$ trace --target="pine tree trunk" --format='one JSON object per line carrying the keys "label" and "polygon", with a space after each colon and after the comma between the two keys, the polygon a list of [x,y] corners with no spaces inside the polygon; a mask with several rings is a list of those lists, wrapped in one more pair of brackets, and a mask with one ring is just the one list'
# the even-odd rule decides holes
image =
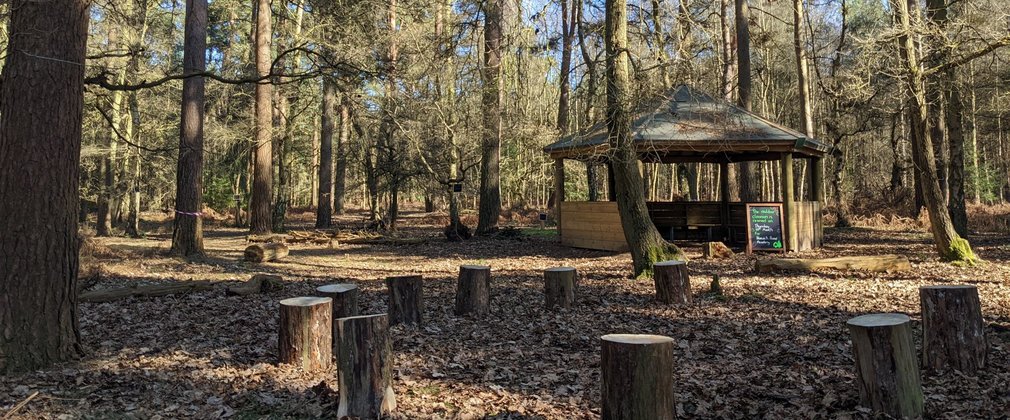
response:
{"label": "pine tree trunk", "polygon": [[335,125],[337,94],[335,82],[329,77],[323,77],[323,88],[321,118],[321,138],[319,150],[319,164],[317,176],[318,182],[318,202],[315,226],[319,228],[329,228],[332,224],[332,205],[334,200],[332,195],[333,187],[333,138]]}
{"label": "pine tree trunk", "polygon": [[316,372],[321,371],[331,366],[333,342],[332,333],[332,302],[330,298],[322,297],[297,297],[280,301],[280,314],[278,339],[279,349],[279,363],[284,364],[293,364],[308,372]]}
{"label": "pine tree trunk", "polygon": [[340,399],[336,417],[379,418],[396,410],[396,398],[392,387],[393,355],[388,319],[386,314],[342,318],[336,321],[336,329],[335,346],[337,353],[339,382],[338,386]]}
{"label": "pine tree trunk", "polygon": [[388,292],[388,312],[390,325],[396,325],[400,323],[417,327],[421,325],[424,308],[423,301],[423,277],[419,275],[388,277],[386,281]]}
{"label": "pine tree trunk", "polygon": [[[251,231],[258,234],[270,232],[272,228],[272,212],[271,212],[273,180],[272,159],[272,86],[268,78],[256,84],[255,91],[254,129],[255,133],[253,152],[253,180],[252,197],[250,205],[250,217]],[[255,27],[255,56],[257,76],[262,78],[271,75],[271,38],[272,34],[271,23],[272,18],[271,0],[257,0]]]}
{"label": "pine tree trunk", "polygon": [[627,28],[627,4],[625,0],[611,0],[606,2],[605,40],[606,44],[607,100],[607,118],[613,186],[622,225],[633,259],[635,276],[650,275],[654,262],[672,259],[683,259],[683,255],[677,247],[664,240],[650,219],[642,187],[642,177],[638,170],[638,156],[631,134],[631,89],[629,79]]}
{"label": "pine tree trunk", "polygon": [[[748,0],[735,0],[735,11],[737,54],[738,105],[748,111],[752,110],[752,83],[751,66],[749,21],[750,17]],[[755,163],[747,161],[736,164],[737,174],[737,188],[740,200],[747,202],[760,201],[760,184]]]}
{"label": "pine tree trunk", "polygon": [[677,418],[674,383],[674,340],[668,337],[653,335],[612,334],[601,337],[601,380],[602,420],[636,420],[640,419],[663,420],[671,420]]}
{"label": "pine tree trunk", "polygon": [[856,379],[862,406],[869,408],[876,413],[888,415],[897,418],[921,418],[924,411],[924,399],[909,316],[901,314],[869,314],[850,319],[847,324],[851,337],[856,370]]}
{"label": "pine tree trunk", "polygon": [[975,286],[966,285],[920,286],[920,298],[923,336],[922,347],[922,364],[924,370],[936,372],[955,369],[969,375],[974,375],[986,366],[988,347],[984,333],[984,325],[978,291]]}
{"label": "pine tree trunk", "polygon": [[[0,375],[29,371],[76,358],[81,352],[77,313],[78,220],[84,65],[89,18],[87,1],[75,0],[54,0],[47,2],[16,0],[10,3],[7,28],[9,36],[0,82],[0,213],[0,305]],[[27,53],[44,57],[57,57],[75,65],[42,60]]]}
{"label": "pine tree trunk", "polygon": [[544,271],[545,291],[545,303],[548,310],[556,308],[570,309],[575,305],[577,290],[577,281],[578,275],[576,269],[571,267],[560,267],[556,268],[551,268]]}
{"label": "pine tree trunk", "polygon": [[480,178],[480,200],[478,212],[478,225],[475,232],[479,235],[485,235],[497,231],[501,208],[500,171],[500,150],[502,135],[501,103],[503,91],[503,86],[501,78],[502,32],[502,14],[503,0],[489,0],[484,3],[484,48],[482,73],[483,83],[482,95],[483,113],[483,127]]}
{"label": "pine tree trunk", "polygon": [[457,284],[454,313],[458,316],[470,314],[477,316],[482,316],[490,313],[491,286],[491,268],[486,266],[462,265],[460,269]]}
{"label": "pine tree trunk", "polygon": [[336,214],[344,214],[344,204],[346,184],[346,179],[347,157],[350,137],[351,121],[350,111],[346,96],[342,96],[339,105],[340,123],[338,140],[335,149],[336,156],[335,161],[333,196],[333,212]]}
{"label": "pine tree trunk", "polygon": [[[192,77],[184,80],[181,111],[179,153],[176,178],[176,209],[172,245],[172,251],[180,255],[189,256],[204,254],[202,223],[203,197],[203,169],[205,81],[203,77]],[[187,0],[185,28],[184,63],[183,72],[188,73],[200,73],[206,70],[207,15],[208,11],[207,0]]]}

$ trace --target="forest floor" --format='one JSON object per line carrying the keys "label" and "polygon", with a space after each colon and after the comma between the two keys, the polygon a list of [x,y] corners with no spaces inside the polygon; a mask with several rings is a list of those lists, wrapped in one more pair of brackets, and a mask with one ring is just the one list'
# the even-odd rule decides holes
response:
{"label": "forest floor", "polygon": [[[927,412],[934,418],[1005,418],[1010,412],[1010,237],[973,235],[972,244],[987,264],[970,269],[937,262],[928,235],[922,232],[860,229],[827,229],[824,249],[800,254],[809,257],[852,255],[901,254],[912,259],[914,271],[899,273],[840,272],[756,274],[753,269],[755,256],[738,255],[731,260],[702,260],[699,247],[686,245],[696,302],[687,306],[667,306],[655,303],[653,282],[629,280],[630,256],[561,247],[554,236],[538,230],[521,239],[483,238],[461,243],[445,243],[438,225],[445,217],[410,215],[403,230],[409,236],[431,238],[426,243],[407,245],[343,245],[334,251],[322,245],[292,245],[290,257],[279,263],[240,263],[246,232],[213,225],[206,230],[207,257],[194,263],[167,256],[171,229],[164,226],[144,239],[99,238],[98,279],[89,289],[208,280],[234,284],[262,271],[284,276],[284,290],[243,297],[223,295],[223,287],[185,295],[80,304],[80,326],[86,355],[81,361],[0,381],[0,415],[38,391],[15,418],[293,418],[334,417],[338,400],[335,374],[304,374],[297,369],[276,364],[278,300],[312,293],[315,287],[332,282],[356,282],[362,289],[362,314],[386,311],[384,277],[409,273],[424,274],[425,324],[419,329],[394,327],[396,418],[538,418],[561,419],[599,417],[599,337],[609,333],[643,333],[667,335],[676,339],[676,401],[681,418],[867,418],[859,407],[846,320],[869,312],[903,312],[912,316],[919,335],[918,286],[963,282],[979,287],[991,350],[987,369],[975,378],[957,374],[924,377]],[[456,318],[452,312],[457,267],[469,262],[493,267],[493,314],[483,319]],[[570,311],[554,313],[543,310],[542,269],[561,265],[576,267],[581,275],[578,306]],[[720,274],[724,295],[716,296],[707,293],[712,274]],[[292,220],[293,228],[309,229],[309,214]],[[338,221],[345,225],[360,223],[360,216],[344,216]]]}

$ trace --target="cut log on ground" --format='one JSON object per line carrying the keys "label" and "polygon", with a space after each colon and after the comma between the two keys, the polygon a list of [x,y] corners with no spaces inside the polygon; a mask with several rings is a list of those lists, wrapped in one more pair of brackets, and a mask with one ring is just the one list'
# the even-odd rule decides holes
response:
{"label": "cut log on ground", "polygon": [[238,285],[230,286],[226,288],[226,294],[231,295],[244,296],[261,293],[266,293],[272,291],[283,289],[284,286],[282,277],[277,275],[260,274],[256,274],[248,281]]}
{"label": "cut log on ground", "polygon": [[818,259],[776,259],[758,260],[755,264],[756,271],[760,273],[770,272],[776,270],[803,271],[813,271],[818,269],[861,270],[880,272],[904,271],[911,270],[911,265],[907,258],[895,255],[885,255],[881,256],[859,256]]}
{"label": "cut log on ground", "polygon": [[251,234],[246,236],[247,243],[286,243],[288,239],[287,235],[281,234],[275,234],[271,233],[269,234]]}
{"label": "cut log on ground", "polygon": [[254,244],[247,247],[244,252],[244,257],[245,261],[254,262],[261,262],[276,261],[285,258],[289,253],[288,247],[282,243],[263,243],[261,244]]}
{"label": "cut log on ground", "polygon": [[692,295],[689,276],[686,262],[682,261],[665,261],[654,264],[653,269],[653,274],[656,291],[656,297],[659,302],[666,304],[686,304],[692,302]]}
{"label": "cut log on ground", "polygon": [[972,376],[985,366],[988,351],[978,291],[974,285],[938,285],[920,287],[923,338],[922,359],[923,370],[937,372],[955,369]]}
{"label": "cut log on ground", "polygon": [[490,313],[490,292],[491,268],[487,266],[467,265],[462,265],[460,269],[458,278],[455,302],[455,309],[454,313],[458,316],[469,314],[477,316],[485,315]]}
{"label": "cut log on ground", "polygon": [[412,275],[408,276],[402,276],[390,277],[386,279],[388,294],[389,321],[391,326],[401,323],[413,326],[420,326],[422,321],[423,305],[423,278],[419,275]]}
{"label": "cut log on ground", "polygon": [[611,334],[601,337],[601,345],[602,419],[607,420],[626,420],[649,419],[666,420],[676,418],[676,409],[674,383],[674,340],[669,337],[653,335]]}
{"label": "cut log on ground", "polygon": [[347,283],[341,283],[337,284],[331,284],[317,287],[316,292],[316,296],[328,297],[332,299],[333,320],[346,317],[357,316],[359,313],[358,297],[359,299],[359,289],[355,284]]}
{"label": "cut log on ground", "polygon": [[703,245],[703,257],[706,258],[722,259],[727,258],[732,258],[734,255],[733,251],[722,242],[708,242]]}
{"label": "cut log on ground", "polygon": [[333,340],[332,335],[332,299],[324,297],[297,297],[280,301],[280,313],[278,343],[279,347],[279,362],[283,364],[292,364],[311,372],[320,371],[331,366]]}
{"label": "cut log on ground", "polygon": [[577,278],[577,269],[570,267],[559,267],[548,269],[544,271],[544,283],[545,303],[548,310],[559,308],[569,309],[574,305],[576,300]]}
{"label": "cut log on ground", "polygon": [[182,294],[199,291],[210,290],[213,286],[212,282],[200,281],[198,282],[183,282],[172,284],[143,286],[91,291],[80,294],[78,298],[78,302],[96,303],[116,301],[132,297],[155,297]]}
{"label": "cut log on ground", "polygon": [[879,414],[884,414],[896,418],[921,418],[924,411],[924,399],[910,321],[907,315],[890,313],[864,315],[849,320],[847,324],[851,337],[856,370],[856,379],[862,405]]}
{"label": "cut log on ground", "polygon": [[395,395],[391,384],[393,367],[392,348],[387,314],[379,314],[344,318],[337,320],[337,328],[336,344],[338,365],[339,395],[340,400],[336,418],[379,418],[396,410]]}

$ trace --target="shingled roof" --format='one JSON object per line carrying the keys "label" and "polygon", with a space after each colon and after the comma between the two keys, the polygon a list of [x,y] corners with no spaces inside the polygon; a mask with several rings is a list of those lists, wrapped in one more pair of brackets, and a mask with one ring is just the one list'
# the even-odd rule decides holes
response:
{"label": "shingled roof", "polygon": [[[641,155],[659,161],[694,160],[700,161],[724,159],[736,161],[761,159],[775,153],[792,152],[802,156],[822,156],[831,150],[831,146],[807,138],[801,133],[774,123],[730,103],[713,97],[682,84],[666,94],[637,105],[631,129],[631,134]],[[544,151],[556,158],[584,158],[604,156],[609,148],[607,128],[604,121],[579,134],[568,136],[545,147]]]}

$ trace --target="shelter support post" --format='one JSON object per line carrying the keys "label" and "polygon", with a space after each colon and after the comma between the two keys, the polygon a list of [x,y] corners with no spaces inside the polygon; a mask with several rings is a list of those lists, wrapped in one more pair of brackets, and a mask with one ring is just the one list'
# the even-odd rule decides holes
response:
{"label": "shelter support post", "polygon": [[723,235],[724,240],[732,242],[731,233],[729,229],[730,207],[730,192],[728,179],[729,179],[729,162],[721,162],[719,165],[719,177],[720,199],[721,203],[720,210],[720,219],[722,227]]}
{"label": "shelter support post", "polygon": [[612,162],[607,161],[606,165],[607,169],[607,183],[608,201],[616,201],[616,190],[615,177],[614,170]]}
{"label": "shelter support post", "polygon": [[565,200],[565,177],[564,162],[563,158],[556,158],[554,164],[554,187],[555,205],[554,209],[555,213],[555,218],[559,231],[560,231],[562,225],[561,214],[561,205]]}
{"label": "shelter support post", "polygon": [[816,213],[814,218],[815,242],[815,247],[823,247],[823,223],[820,215],[820,211],[823,207],[825,198],[824,195],[824,164],[823,159],[819,157],[811,158],[812,167],[811,190],[813,201],[817,202]]}
{"label": "shelter support post", "polygon": [[783,153],[781,159],[781,185],[783,208],[783,223],[785,228],[786,244],[786,251],[796,251],[798,247],[796,224],[794,219],[796,214],[796,205],[794,195],[794,182],[793,159],[792,153]]}

